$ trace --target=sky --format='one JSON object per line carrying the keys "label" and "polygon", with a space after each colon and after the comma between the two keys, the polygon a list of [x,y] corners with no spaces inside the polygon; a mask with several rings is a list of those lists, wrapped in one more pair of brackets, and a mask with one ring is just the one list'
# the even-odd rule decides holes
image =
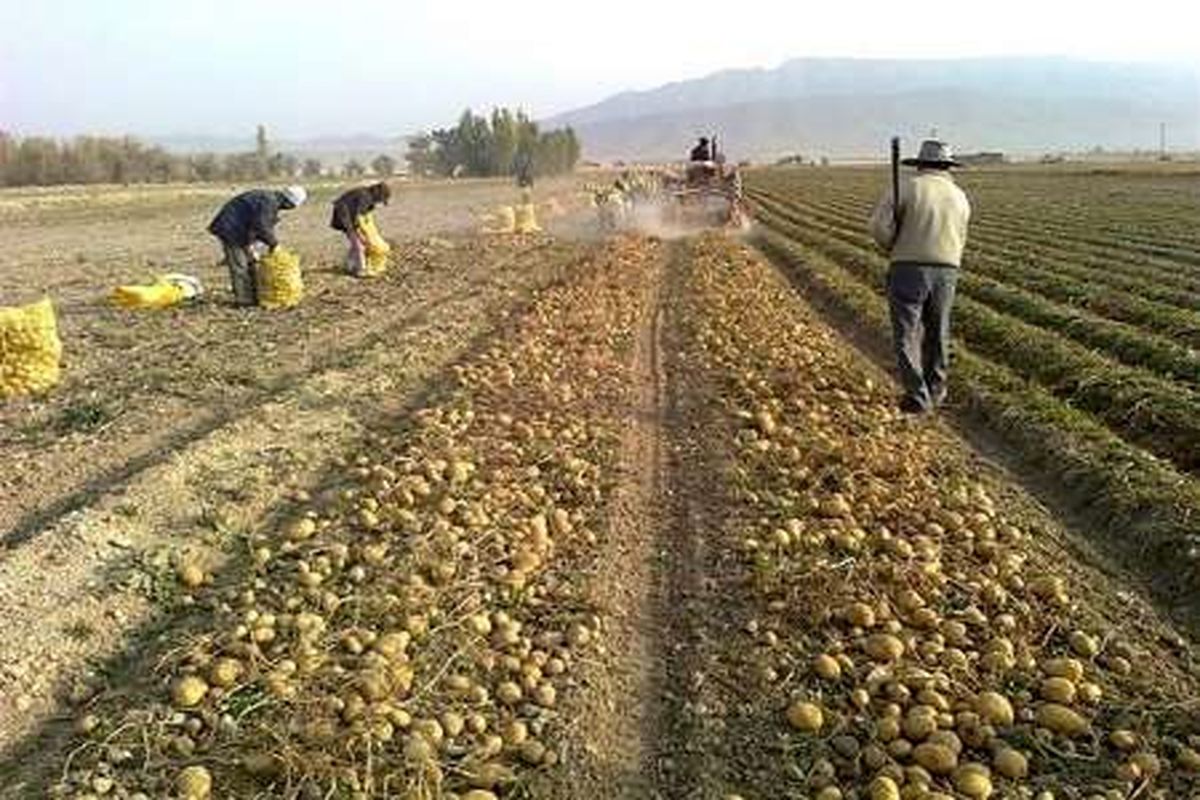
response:
{"label": "sky", "polygon": [[22,135],[104,134],[250,136],[259,121],[281,139],[353,134],[400,135],[452,123],[464,107],[521,106],[538,118],[590,104],[622,90],[649,88],[727,68],[774,67],[790,58],[823,56],[925,58],[1012,55],[1062,55],[1093,59],[1200,63],[1196,41],[1200,7],[1194,0],[1140,0],[1136,4],[1070,0],[933,3],[822,0],[818,3],[754,0],[680,3],[673,0],[508,0],[205,0],[0,0],[0,128]]}

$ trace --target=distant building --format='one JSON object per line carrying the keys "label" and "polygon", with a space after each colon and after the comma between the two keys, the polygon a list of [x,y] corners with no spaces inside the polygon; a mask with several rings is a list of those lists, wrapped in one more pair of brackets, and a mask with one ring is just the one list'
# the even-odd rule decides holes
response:
{"label": "distant building", "polygon": [[960,154],[955,155],[957,160],[964,164],[977,166],[984,165],[997,165],[1007,163],[1007,159],[1003,152],[978,152],[980,153]]}

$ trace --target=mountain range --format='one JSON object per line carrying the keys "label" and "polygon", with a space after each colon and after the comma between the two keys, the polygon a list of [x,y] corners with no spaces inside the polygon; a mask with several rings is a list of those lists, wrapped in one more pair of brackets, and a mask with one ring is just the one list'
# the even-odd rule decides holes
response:
{"label": "mountain range", "polygon": [[1033,157],[1053,152],[1159,150],[1161,137],[1172,152],[1200,150],[1200,70],[1184,65],[1102,62],[1049,57],[915,60],[799,58],[772,69],[733,69],[644,91],[624,92],[591,105],[542,120],[545,126],[573,125],[584,144],[584,157],[595,161],[681,159],[698,135],[716,134],[729,158],[763,160],[792,154],[839,159],[879,157],[892,134],[914,143],[934,131],[961,152],[998,151],[1014,157]]}

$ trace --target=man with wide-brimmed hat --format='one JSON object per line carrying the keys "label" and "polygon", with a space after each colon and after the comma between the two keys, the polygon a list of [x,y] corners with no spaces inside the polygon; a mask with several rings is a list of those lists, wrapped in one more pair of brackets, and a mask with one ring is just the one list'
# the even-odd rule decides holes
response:
{"label": "man with wide-brimmed hat", "polygon": [[903,164],[917,167],[917,173],[900,183],[898,200],[889,192],[878,202],[870,221],[870,231],[877,244],[889,252],[890,262],[887,285],[895,348],[904,395],[900,409],[917,414],[942,404],[947,392],[950,322],[950,313],[967,233],[971,207],[965,194],[950,175],[950,168],[960,166],[944,142],[929,139],[922,143],[917,158],[903,159]]}

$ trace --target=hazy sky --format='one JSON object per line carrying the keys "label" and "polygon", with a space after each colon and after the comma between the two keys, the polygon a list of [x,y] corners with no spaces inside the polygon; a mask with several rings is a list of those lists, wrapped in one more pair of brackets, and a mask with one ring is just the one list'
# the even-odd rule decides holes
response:
{"label": "hazy sky", "polygon": [[397,134],[451,122],[464,106],[520,105],[541,116],[591,103],[622,89],[647,88],[729,67],[772,67],[789,58],[807,56],[920,57],[1026,54],[1057,54],[1102,59],[1198,61],[1196,1],[1143,0],[1111,4],[1074,0],[932,3],[857,0],[680,2],[657,0],[488,0],[205,0],[0,0],[0,127],[22,134],[122,133],[247,135],[260,120],[279,138],[358,133]]}

